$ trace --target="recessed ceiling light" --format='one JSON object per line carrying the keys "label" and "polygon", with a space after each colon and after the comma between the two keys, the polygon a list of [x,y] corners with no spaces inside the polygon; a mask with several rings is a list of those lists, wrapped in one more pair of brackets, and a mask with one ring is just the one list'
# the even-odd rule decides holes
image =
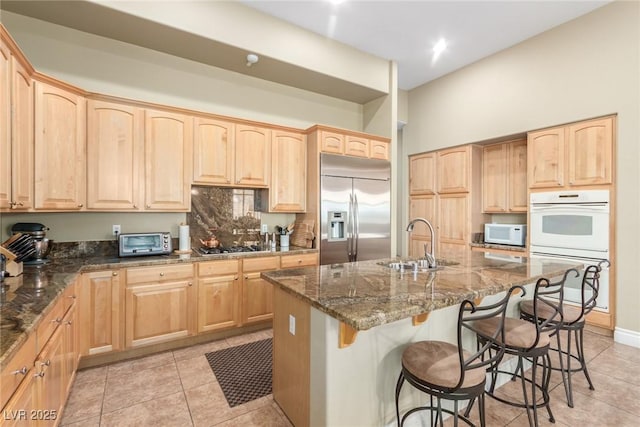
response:
{"label": "recessed ceiling light", "polygon": [[442,52],[446,50],[447,46],[446,40],[444,38],[440,38],[434,46],[432,50],[433,52],[432,58],[432,62],[435,62],[438,58]]}

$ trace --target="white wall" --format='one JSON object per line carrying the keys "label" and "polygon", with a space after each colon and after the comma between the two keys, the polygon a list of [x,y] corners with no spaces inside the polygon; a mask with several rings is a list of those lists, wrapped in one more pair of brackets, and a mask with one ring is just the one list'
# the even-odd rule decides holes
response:
{"label": "white wall", "polygon": [[[640,238],[640,169],[638,165],[640,160],[640,2],[616,1],[593,12],[409,92],[409,120],[404,129],[404,165],[409,154],[520,133],[536,129],[613,113],[618,113],[616,174],[617,200],[616,230],[617,238],[615,268],[617,272],[617,328],[640,333],[640,287],[637,280],[640,275],[640,255],[636,245]],[[409,197],[405,180],[405,204]]]}

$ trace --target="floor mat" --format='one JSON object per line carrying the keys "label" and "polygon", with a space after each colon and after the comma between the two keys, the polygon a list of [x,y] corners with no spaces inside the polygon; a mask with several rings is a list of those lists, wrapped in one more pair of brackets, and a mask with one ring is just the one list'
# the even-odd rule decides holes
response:
{"label": "floor mat", "polygon": [[214,373],[228,403],[232,407],[245,403],[272,393],[272,338],[267,339],[212,352],[205,355]]}

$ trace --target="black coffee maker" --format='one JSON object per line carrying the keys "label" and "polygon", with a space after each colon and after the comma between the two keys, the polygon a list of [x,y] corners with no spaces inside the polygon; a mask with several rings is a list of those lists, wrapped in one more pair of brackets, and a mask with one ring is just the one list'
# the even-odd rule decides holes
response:
{"label": "black coffee maker", "polygon": [[25,234],[30,236],[33,246],[34,252],[29,258],[24,261],[24,264],[42,264],[47,262],[46,258],[51,249],[52,240],[46,238],[46,232],[49,228],[39,223],[17,223],[12,226],[11,230],[12,234]]}

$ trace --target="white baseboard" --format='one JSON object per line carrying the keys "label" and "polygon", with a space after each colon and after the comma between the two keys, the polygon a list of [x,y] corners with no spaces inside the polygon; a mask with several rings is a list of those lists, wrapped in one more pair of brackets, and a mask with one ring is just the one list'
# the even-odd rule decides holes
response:
{"label": "white baseboard", "polygon": [[614,340],[615,342],[635,347],[640,349],[640,332],[633,331],[620,328],[616,327],[614,331]]}

